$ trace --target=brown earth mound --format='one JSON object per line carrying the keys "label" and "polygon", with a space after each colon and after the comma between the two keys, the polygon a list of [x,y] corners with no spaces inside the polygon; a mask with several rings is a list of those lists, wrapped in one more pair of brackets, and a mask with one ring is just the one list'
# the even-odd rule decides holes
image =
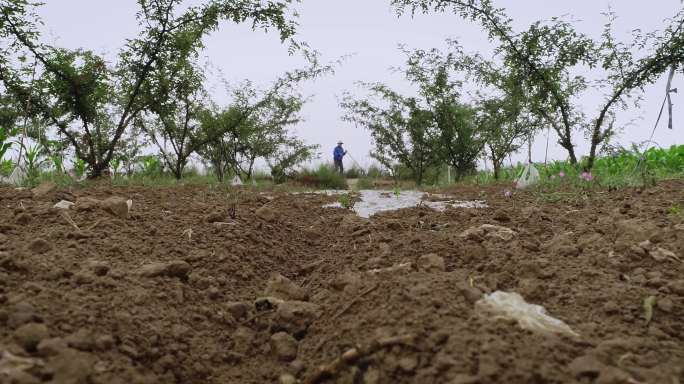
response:
{"label": "brown earth mound", "polygon": [[[485,199],[491,208],[436,211],[423,207],[385,213],[364,220],[345,210],[321,207],[335,198],[312,195],[242,193],[234,219],[229,216],[234,200],[223,190],[209,187],[52,189],[42,194],[8,188],[0,189],[0,383],[430,383],[675,383],[684,382],[684,217],[673,207],[684,206],[684,182],[676,181],[647,190],[544,195],[520,194],[506,200],[498,187],[450,190],[460,199]],[[515,321],[500,319],[475,308],[479,299],[495,291],[516,292],[569,325],[578,336],[541,333],[522,329]],[[62,199],[77,203],[65,210],[52,207]]]}

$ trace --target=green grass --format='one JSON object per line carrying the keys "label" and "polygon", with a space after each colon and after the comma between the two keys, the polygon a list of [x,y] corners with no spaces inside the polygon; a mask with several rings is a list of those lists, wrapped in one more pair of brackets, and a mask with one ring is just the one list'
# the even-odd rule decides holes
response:
{"label": "green grass", "polygon": [[[592,181],[582,180],[582,166],[574,166],[565,161],[554,161],[547,164],[534,164],[540,174],[540,181],[535,189],[543,194],[570,188],[582,191],[590,191],[595,189],[648,186],[662,180],[684,178],[684,144],[664,149],[656,148],[640,151],[636,148],[618,150],[611,155],[598,158],[592,171]],[[213,174],[203,175],[190,168],[182,180],[178,181],[168,173],[163,173],[155,167],[149,167],[144,171],[127,176],[116,175],[112,180],[112,184],[118,186],[164,186],[168,187],[178,185],[228,185],[233,177],[227,177],[223,183],[219,182]],[[310,189],[347,189],[346,179],[337,173],[331,165],[325,164],[312,169],[303,169],[281,188],[285,190]],[[522,171],[523,165],[518,165],[501,169],[500,179],[496,180],[492,172],[481,171],[456,183],[461,184],[489,185],[499,183],[513,184]],[[65,174],[52,171],[42,171],[27,181],[24,186],[31,187],[50,180],[63,187],[91,185],[89,181],[78,183]],[[359,176],[357,189],[373,189],[375,180],[385,180],[390,177],[376,166],[366,170],[352,169],[348,171],[348,175]],[[446,186],[446,171],[435,168],[422,189]],[[257,188],[274,188],[268,173],[257,173],[254,178],[257,183]],[[399,169],[397,181],[405,188],[414,188],[407,170]],[[544,198],[552,200],[564,198],[552,194]],[[248,181],[248,187],[253,185]]]}
{"label": "green grass", "polygon": [[[592,181],[582,179],[583,170],[581,165],[574,166],[566,161],[554,161],[547,164],[534,164],[540,174],[539,187],[557,187],[564,186],[575,187],[584,189],[602,187],[612,188],[646,186],[651,185],[660,180],[673,179],[684,177],[684,144],[666,149],[654,148],[641,152],[636,149],[622,149],[609,156],[598,157],[591,172]],[[514,182],[523,170],[524,165],[520,164],[502,169],[499,180],[494,179],[493,172],[480,171],[477,175],[463,179],[463,183],[482,185],[501,183]]]}
{"label": "green grass", "polygon": [[323,189],[346,189],[348,188],[345,177],[337,172],[334,167],[328,164],[323,164],[314,169],[305,168],[297,174],[293,181],[297,184],[307,187]]}

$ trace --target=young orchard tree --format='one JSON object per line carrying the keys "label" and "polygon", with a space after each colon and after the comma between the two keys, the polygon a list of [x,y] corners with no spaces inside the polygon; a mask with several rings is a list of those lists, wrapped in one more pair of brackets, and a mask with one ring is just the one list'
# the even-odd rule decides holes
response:
{"label": "young orchard tree", "polygon": [[277,154],[301,146],[299,141],[292,137],[289,132],[289,127],[301,121],[300,111],[304,101],[300,96],[290,95],[271,95],[260,101],[252,100],[258,93],[252,88],[245,87],[238,91],[233,105],[222,111],[207,111],[201,119],[202,129],[206,136],[214,137],[213,141],[209,139],[199,150],[200,155],[211,163],[218,179],[222,180],[228,172],[248,179],[252,178],[255,164],[258,159],[267,161],[277,157]]}
{"label": "young orchard tree", "polygon": [[[347,111],[344,119],[361,125],[370,131],[374,146],[371,156],[388,169],[394,169],[397,162],[410,170],[416,183],[421,186],[426,172],[430,167],[438,165],[441,159],[439,151],[439,136],[433,116],[431,111],[421,108],[416,98],[402,96],[381,84],[370,85],[366,84],[371,94],[370,98],[355,100],[348,94],[340,105]],[[381,99],[382,104],[378,103],[377,98]]]}
{"label": "young orchard tree", "polygon": [[151,86],[143,91],[148,101],[146,110],[136,119],[135,126],[139,127],[159,150],[161,159],[177,180],[181,179],[189,158],[207,142],[217,138],[208,137],[200,129],[199,117],[207,103],[208,98],[202,84],[205,79],[202,73],[194,63],[185,58],[170,59],[155,72],[150,82]]}
{"label": "young orchard tree", "polygon": [[271,170],[271,175],[275,183],[280,183],[285,182],[287,177],[300,165],[315,158],[319,155],[317,151],[321,148],[317,145],[308,145],[301,140],[295,137],[290,137],[274,152],[269,155],[266,160]]}
{"label": "young orchard tree", "polygon": [[345,120],[361,125],[370,131],[375,147],[372,156],[387,168],[392,169],[397,161],[412,171],[415,180],[418,184],[422,184],[425,173],[429,168],[446,163],[456,168],[458,178],[474,171],[476,161],[482,150],[483,143],[473,123],[474,111],[469,107],[459,102],[461,82],[453,79],[452,71],[460,66],[451,55],[443,56],[435,50],[429,52],[419,50],[408,53],[408,63],[404,72],[406,79],[418,87],[418,97],[405,97],[381,84],[366,84],[372,94],[370,98],[356,100],[348,94],[341,104],[346,111]]}
{"label": "young orchard tree", "polygon": [[532,137],[534,130],[530,128],[535,126],[529,115],[522,110],[516,101],[506,97],[498,99],[494,98],[484,100],[479,103],[479,111],[477,119],[477,126],[484,136],[487,148],[489,149],[488,154],[493,165],[495,179],[498,180],[505,158],[511,154],[519,150],[526,140]]}
{"label": "young orchard tree", "polygon": [[453,54],[443,55],[438,50],[434,49],[430,51],[416,50],[412,52],[406,52],[409,57],[408,64],[405,74],[407,79],[418,85],[420,94],[431,113],[438,131],[439,139],[439,149],[442,160],[454,168],[457,180],[475,172],[478,158],[481,154],[484,142],[483,138],[474,123],[475,111],[472,107],[458,102],[462,85],[462,81],[454,79],[453,71],[462,71],[466,68],[467,62],[461,61],[464,57]]}
{"label": "young orchard tree", "polygon": [[[398,13],[411,12],[452,12],[460,17],[479,23],[487,33],[490,39],[498,44],[496,51],[507,69],[525,74],[522,78],[525,89],[529,90],[527,103],[531,112],[553,127],[559,136],[559,144],[568,151],[569,158],[572,163],[578,163],[571,136],[574,131],[584,129],[590,141],[591,149],[584,168],[588,170],[592,168],[598,147],[614,133],[614,116],[618,108],[627,107],[630,100],[638,102],[645,86],[654,82],[672,67],[681,67],[684,56],[684,9],[677,13],[663,31],[643,34],[636,32],[631,43],[625,44],[616,42],[611,33],[613,14],[601,39],[596,41],[576,31],[570,23],[555,19],[548,23],[537,22],[531,25],[528,30],[519,33],[513,30],[512,21],[503,10],[495,7],[492,0],[390,0]],[[576,102],[587,89],[604,91],[605,99],[594,118],[588,118]],[[586,78],[576,74],[577,70],[588,68],[592,69],[601,66],[606,74],[605,78],[592,86]]]}
{"label": "young orchard tree", "polygon": [[[183,0],[138,0],[140,10],[137,15],[141,30],[138,37],[129,40],[121,50],[114,66],[109,66],[103,57],[87,50],[70,50],[51,46],[40,41],[38,26],[41,22],[37,14],[37,5],[26,0],[0,0],[0,80],[11,95],[27,107],[23,114],[40,120],[45,126],[55,130],[68,140],[77,158],[85,162],[90,170],[89,177],[97,177],[108,170],[122,136],[131,123],[148,107],[144,93],[145,88],[154,88],[152,80],[167,58],[186,57],[188,53],[201,50],[203,37],[217,29],[221,21],[227,20],[237,23],[249,21],[255,29],[277,29],[282,41],[294,35],[296,25],[286,15],[292,0],[262,2],[257,0],[206,0],[201,5],[190,7],[181,12]],[[35,69],[26,62],[37,63]]]}
{"label": "young orchard tree", "polygon": [[201,119],[201,132],[203,137],[198,148],[199,155],[210,162],[217,176],[221,181],[228,172],[248,178],[252,177],[256,160],[261,159],[277,165],[281,162],[277,157],[287,161],[283,164],[298,160],[294,165],[287,165],[286,169],[310,158],[304,154],[314,151],[312,147],[306,145],[291,135],[290,128],[303,120],[299,114],[306,100],[296,89],[304,81],[312,80],[332,72],[341,61],[325,65],[321,64],[316,53],[303,50],[305,57],[309,63],[308,67],[288,72],[276,80],[270,88],[265,91],[259,91],[249,80],[232,90],[232,103],[228,108],[222,109],[216,107],[203,113]]}

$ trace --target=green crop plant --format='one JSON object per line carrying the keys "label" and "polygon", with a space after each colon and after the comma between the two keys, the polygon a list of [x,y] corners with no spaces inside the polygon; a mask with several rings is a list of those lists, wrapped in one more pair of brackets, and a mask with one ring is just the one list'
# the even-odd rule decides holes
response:
{"label": "green crop plant", "polygon": [[353,210],[356,203],[356,197],[354,194],[350,193],[346,193],[338,196],[338,202],[341,206],[343,208],[349,210]]}

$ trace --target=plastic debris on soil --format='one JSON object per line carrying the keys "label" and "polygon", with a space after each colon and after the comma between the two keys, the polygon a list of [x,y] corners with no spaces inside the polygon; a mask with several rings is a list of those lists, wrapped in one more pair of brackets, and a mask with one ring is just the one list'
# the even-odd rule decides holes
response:
{"label": "plastic debris on soil", "polygon": [[562,321],[548,315],[544,307],[537,305],[527,303],[520,294],[497,291],[486,295],[476,303],[476,307],[480,310],[494,316],[495,319],[506,319],[515,320],[521,328],[535,332],[546,333],[557,333],[575,336],[580,336]]}
{"label": "plastic debris on soil", "polygon": [[74,203],[69,201],[63,200],[61,200],[53,206],[53,208],[58,209],[68,210],[72,206],[76,204]]}
{"label": "plastic debris on soil", "polygon": [[[353,209],[360,217],[367,218],[379,212],[391,211],[423,205],[438,211],[443,211],[449,208],[468,208],[475,209],[488,207],[484,201],[465,201],[455,200],[433,201],[424,200],[431,195],[418,191],[401,191],[397,196],[393,191],[371,190],[361,190],[359,193],[360,201],[356,202]],[[325,205],[323,207],[332,208],[342,208],[341,204],[338,202]],[[442,195],[431,196],[436,198],[445,199],[449,197]],[[325,193],[329,195],[334,195],[338,193]]]}
{"label": "plastic debris on soil", "polygon": [[24,180],[26,179],[27,175],[26,171],[24,170],[22,166],[16,166],[13,171],[8,177],[0,176],[0,183],[17,186],[23,184]]}

